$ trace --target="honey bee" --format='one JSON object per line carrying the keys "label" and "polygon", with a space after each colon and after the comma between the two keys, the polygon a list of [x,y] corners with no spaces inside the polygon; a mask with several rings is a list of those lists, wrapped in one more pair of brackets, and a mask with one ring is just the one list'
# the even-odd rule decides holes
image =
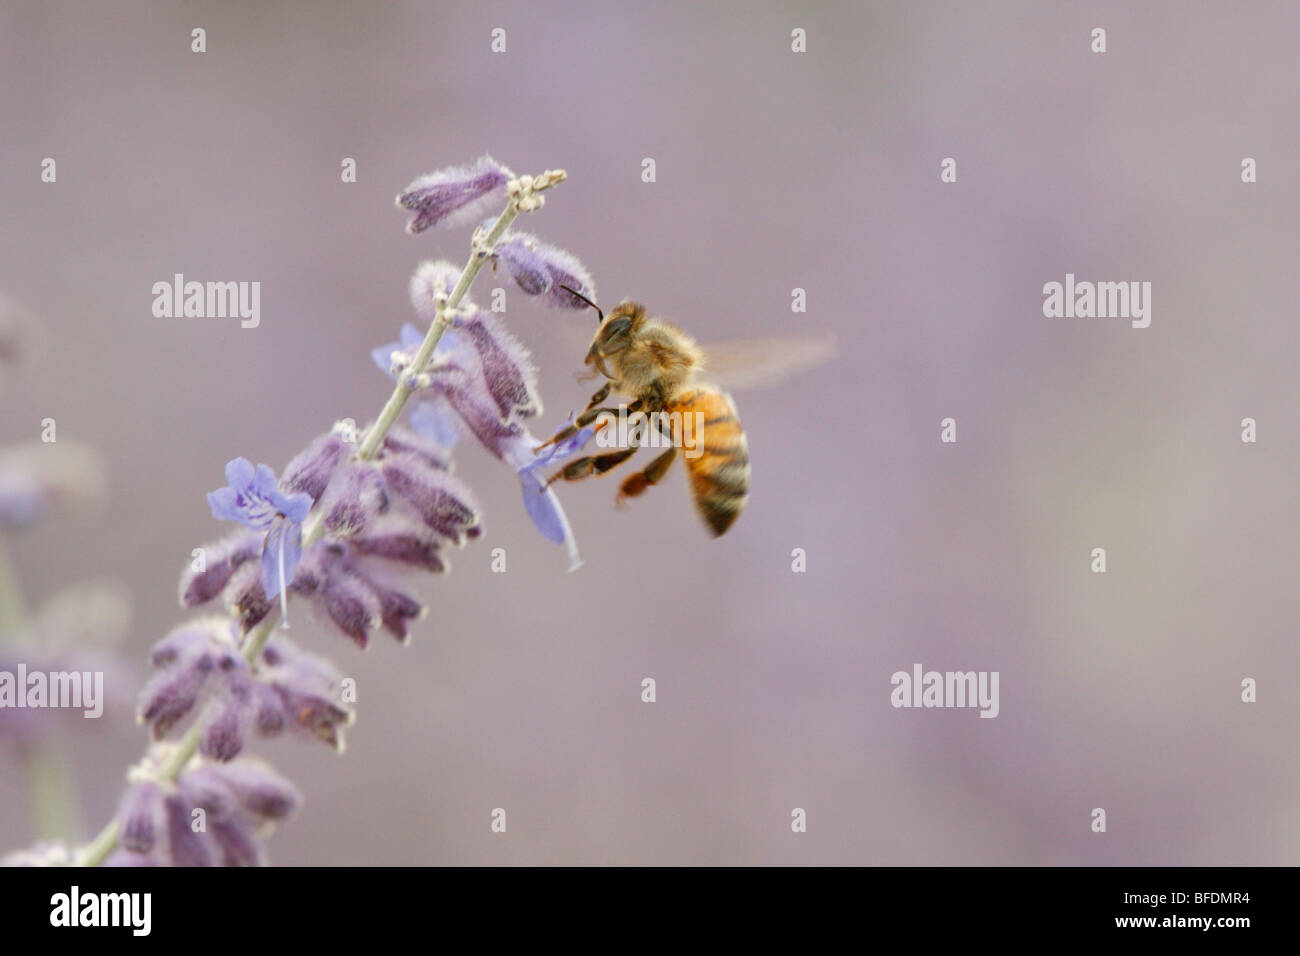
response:
{"label": "honey bee", "polygon": [[[586,297],[567,286],[563,287],[597,311],[600,323],[584,359],[591,371],[608,379],[571,423],[542,445],[538,450],[572,436],[604,414],[627,415],[640,412],[668,439],[668,447],[644,468],[622,481],[616,502],[639,496],[664,479],[676,457],[683,456],[695,507],[713,537],[721,536],[736,522],[748,500],[751,471],[747,440],[732,397],[719,386],[698,379],[703,370],[729,366],[736,381],[757,385],[821,361],[831,353],[829,343],[810,340],[774,340],[703,349],[688,334],[667,321],[649,315],[644,305],[626,300],[606,315]],[[634,455],[638,445],[574,459],[550,477],[548,482],[577,480],[606,473]],[[630,400],[612,408],[603,405],[613,393]]]}

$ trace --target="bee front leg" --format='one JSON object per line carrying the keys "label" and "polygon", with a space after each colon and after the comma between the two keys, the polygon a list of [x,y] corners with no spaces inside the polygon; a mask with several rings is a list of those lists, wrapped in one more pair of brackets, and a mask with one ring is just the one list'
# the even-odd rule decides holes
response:
{"label": "bee front leg", "polygon": [[612,415],[624,417],[641,409],[643,404],[641,400],[637,400],[632,403],[607,407],[594,407],[590,405],[575,419],[574,423],[563,428],[550,439],[534,449],[534,455],[550,445],[568,438],[597,419],[601,415],[608,413]]}
{"label": "bee front leg", "polygon": [[595,475],[600,475],[616,467],[632,456],[639,449],[631,447],[597,455],[580,458],[570,462],[546,481],[547,486],[558,480],[575,481]]}
{"label": "bee front leg", "polygon": [[595,419],[601,411],[595,407],[607,399],[613,388],[612,380],[603,386],[593,394],[589,402],[573,423],[562,428],[549,439],[534,449],[534,455],[547,447],[570,437],[583,427]]}

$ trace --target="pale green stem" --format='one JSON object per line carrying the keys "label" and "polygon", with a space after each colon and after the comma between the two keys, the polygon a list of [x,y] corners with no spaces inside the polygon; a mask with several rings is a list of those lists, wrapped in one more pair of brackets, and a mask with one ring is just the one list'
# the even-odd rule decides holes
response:
{"label": "pale green stem", "polygon": [[405,373],[398,376],[398,383],[375,424],[370,430],[357,453],[359,459],[368,460],[376,453],[384,437],[403,409],[412,391],[405,381],[407,375],[414,375],[426,368],[448,324],[447,314],[456,309],[488,257],[488,253],[519,213],[516,202],[511,200],[481,244],[474,248],[458,282],[444,303],[440,307],[413,362]]}
{"label": "pale green stem", "polygon": [[14,566],[2,535],[0,535],[0,635],[8,634],[14,637],[24,618],[23,601]]}
{"label": "pale green stem", "polygon": [[[485,236],[476,238],[473,249],[457,283],[445,301],[438,306],[435,317],[412,363],[398,375],[397,385],[356,453],[358,460],[369,460],[376,454],[384,438],[401,413],[412,391],[407,382],[407,375],[417,375],[426,368],[449,322],[448,316],[458,307],[497,242],[520,213],[520,202],[537,192],[557,184],[565,178],[561,171],[543,185],[512,195],[505,209]],[[200,733],[196,723],[175,745],[155,774],[159,780],[174,781],[197,751]],[[79,865],[96,866],[103,862],[118,844],[117,821],[113,820],[84,848],[78,860]],[[254,667],[276,624],[268,617],[246,634],[241,651],[248,663]],[[325,530],[320,513],[313,513],[309,518],[303,534],[303,550],[320,540]]]}
{"label": "pale green stem", "polygon": [[71,779],[63,761],[58,758],[43,744],[29,751],[26,756],[26,768],[28,776],[30,811],[38,838],[47,840],[70,839],[76,833],[78,817]]}
{"label": "pale green stem", "polygon": [[[47,742],[37,741],[25,757],[31,819],[38,837],[45,839],[70,838],[75,833],[77,820],[76,801],[70,775],[51,754]],[[25,611],[15,569],[4,539],[0,535],[0,636],[17,637],[25,622]]]}

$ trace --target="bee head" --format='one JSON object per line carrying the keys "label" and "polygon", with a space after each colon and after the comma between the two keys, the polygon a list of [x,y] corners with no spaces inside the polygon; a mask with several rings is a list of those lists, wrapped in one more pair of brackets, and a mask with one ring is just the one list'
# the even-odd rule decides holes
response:
{"label": "bee head", "polygon": [[605,365],[604,360],[622,351],[632,341],[634,334],[646,317],[645,307],[637,303],[624,302],[602,318],[601,324],[594,337],[585,360],[586,364],[593,366],[608,378],[614,378]]}

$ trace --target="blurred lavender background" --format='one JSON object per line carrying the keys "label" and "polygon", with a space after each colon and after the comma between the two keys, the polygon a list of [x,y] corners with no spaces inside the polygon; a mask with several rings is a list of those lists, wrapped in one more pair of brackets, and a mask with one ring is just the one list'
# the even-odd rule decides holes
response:
{"label": "blurred lavender background", "polygon": [[[257,747],[304,790],[307,804],[272,840],[272,859],[285,864],[1295,864],[1300,858],[1297,662],[1297,249],[1300,9],[1294,4],[748,4],[321,3],[10,3],[0,8],[0,290],[40,318],[0,399],[0,442],[37,439],[42,418],[103,454],[109,489],[101,511],[42,524],[10,542],[31,605],[80,579],[113,578],[132,594],[131,661],[180,620],[175,580],[191,549],[222,533],[203,500],[238,454],[278,467],[337,418],[372,419],[390,389],[367,355],[411,318],[406,281],[422,258],[465,258],[466,231],[406,235],[392,197],[417,174],[489,152],[521,173],[562,166],[571,177],[523,227],[583,257],[607,306],[634,296],[703,339],[833,331],[840,357],[776,390],[736,394],[755,466],[750,508],[726,538],[709,541],[689,505],[682,473],[617,514],[613,477],[560,489],[587,563],[576,575],[524,518],[516,477],[470,442],[457,468],[483,499],[487,534],[453,557],[454,573],[423,586],[433,611],[405,650],[379,638],[364,655],[322,627],[295,635],[358,680],[360,717],[343,758],[278,741]],[[508,288],[507,322],[535,351],[550,428],[583,403],[591,387],[574,382],[592,317],[549,312],[489,274],[474,289]],[[146,735],[123,717],[67,739],[87,836],[106,820]],[[937,670],[1000,670],[1001,714],[891,708],[889,676],[917,662]],[[1065,277],[1153,282],[1153,322],[1043,318],[1042,285]],[[151,285],[180,272],[193,279],[262,282],[261,320],[154,318]],[[0,851],[33,839],[19,764],[0,764]],[[959,443],[940,444],[939,420],[957,419]],[[1259,680],[1259,703],[1240,703],[1241,678]],[[1107,548],[1108,574],[1089,573],[1092,548]],[[1240,442],[1241,418],[1259,421],[1258,444]],[[1092,28],[1107,29],[1109,53],[1089,52]],[[791,808],[808,810],[808,833],[790,833]],[[1089,832],[1091,808],[1107,809],[1108,833]],[[1259,183],[1239,181],[1244,156],[1259,161]],[[939,182],[942,158],[957,158],[958,183]],[[641,678],[657,680],[658,703],[640,702]],[[507,809],[508,834],[489,831],[494,807]],[[340,182],[342,158],[357,159],[358,183]],[[791,313],[792,288],[807,289],[808,313]],[[791,573],[791,549],[807,549],[807,574]],[[39,181],[42,158],[57,160],[57,184]],[[192,28],[207,29],[207,53],[190,52]],[[807,30],[807,53],[791,53],[792,28]],[[493,28],[506,29],[507,53],[489,51]],[[490,571],[495,547],[507,550],[508,573]],[[657,182],[641,182],[642,158],[656,160]]]}

